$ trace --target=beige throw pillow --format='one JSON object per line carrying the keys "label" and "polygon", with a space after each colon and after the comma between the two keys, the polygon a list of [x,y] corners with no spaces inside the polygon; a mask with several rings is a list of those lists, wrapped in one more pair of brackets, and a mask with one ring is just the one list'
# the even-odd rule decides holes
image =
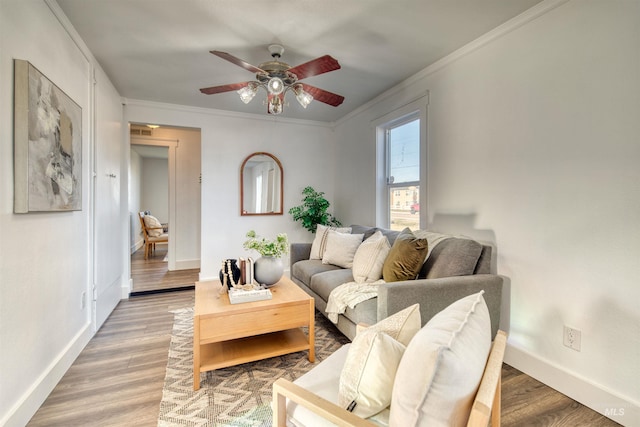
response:
{"label": "beige throw pillow", "polygon": [[396,238],[392,247],[384,263],[383,270],[383,279],[387,282],[410,280],[415,280],[425,260],[428,250],[428,242],[426,238],[419,238],[415,236],[409,228],[405,228]]}
{"label": "beige throw pillow", "polygon": [[391,248],[387,238],[380,231],[376,231],[373,235],[366,239],[358,248],[354,256],[353,263],[353,273],[354,281],[358,283],[371,282],[376,281],[382,278],[382,272],[384,263]]}
{"label": "beige throw pillow", "polygon": [[393,388],[390,418],[390,425],[423,427],[466,426],[473,401],[486,364],[491,345],[491,326],[489,313],[481,291],[457,301],[432,318],[414,337],[407,347],[398,367]]}
{"label": "beige throw pillow", "polygon": [[151,215],[145,215],[144,220],[145,224],[148,229],[147,232],[150,237],[157,237],[163,234],[162,224],[157,220],[157,218]]}
{"label": "beige throw pillow", "polygon": [[348,269],[352,268],[354,256],[363,239],[364,234],[356,234],[340,233],[330,229],[327,234],[326,245],[322,260],[322,264],[331,264]]}
{"label": "beige throw pillow", "polygon": [[331,230],[342,233],[351,233],[351,227],[341,227],[343,228],[329,227],[318,224],[315,237],[311,248],[310,259],[317,259],[322,260],[326,247],[326,240],[328,235],[328,231]]}
{"label": "beige throw pillow", "polygon": [[350,347],[341,373],[339,387],[338,404],[343,407],[353,409],[354,413],[363,418],[369,417],[381,411],[390,405],[394,380],[397,368],[407,345],[415,334],[420,330],[421,322],[419,305],[415,304],[385,319],[357,334]]}

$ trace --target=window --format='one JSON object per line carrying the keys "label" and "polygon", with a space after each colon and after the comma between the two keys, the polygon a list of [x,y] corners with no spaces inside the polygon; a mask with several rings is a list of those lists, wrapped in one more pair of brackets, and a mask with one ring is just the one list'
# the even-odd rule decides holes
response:
{"label": "window", "polygon": [[420,193],[420,173],[421,169],[420,158],[421,147],[420,128],[420,120],[415,113],[403,119],[398,120],[384,127],[386,156],[385,160],[386,166],[386,174],[389,228],[396,230],[401,230],[407,227],[413,230],[420,228],[420,217],[419,213]]}
{"label": "window", "polygon": [[407,227],[413,230],[426,227],[427,213],[427,169],[427,112],[429,101],[429,93],[418,94],[414,99],[371,122],[376,130],[376,226],[400,230]]}

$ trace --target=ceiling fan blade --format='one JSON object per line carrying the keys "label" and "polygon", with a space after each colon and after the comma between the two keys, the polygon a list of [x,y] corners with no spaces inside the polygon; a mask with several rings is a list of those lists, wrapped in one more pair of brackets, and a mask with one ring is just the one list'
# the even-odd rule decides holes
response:
{"label": "ceiling fan blade", "polygon": [[263,74],[267,72],[249,63],[226,52],[218,51],[213,50],[209,52],[213,54],[232,63],[241,67],[251,72],[255,73],[259,73]]}
{"label": "ceiling fan blade", "polygon": [[201,88],[200,91],[204,94],[214,94],[221,93],[238,90],[248,85],[251,82],[244,82],[240,83],[236,83],[223,85],[205,88]]}
{"label": "ceiling fan blade", "polygon": [[336,107],[342,104],[344,97],[340,95],[312,86],[307,84],[301,83],[304,90],[310,94],[316,100],[327,104]]}
{"label": "ceiling fan blade", "polygon": [[340,69],[341,67],[337,60],[329,55],[325,55],[323,56],[289,69],[288,72],[294,73],[297,76],[298,80]]}

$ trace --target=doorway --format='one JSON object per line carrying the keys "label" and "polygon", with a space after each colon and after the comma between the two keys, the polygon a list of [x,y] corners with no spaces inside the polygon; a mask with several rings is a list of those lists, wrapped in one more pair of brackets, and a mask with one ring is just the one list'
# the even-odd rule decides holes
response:
{"label": "doorway", "polygon": [[[154,127],[138,124],[131,124],[129,179],[129,194],[131,265],[131,295],[180,290],[194,286],[199,277],[200,267],[200,129],[165,126]],[[145,260],[144,240],[138,212],[146,212],[156,218],[163,225],[168,236],[168,242],[156,244]]]}

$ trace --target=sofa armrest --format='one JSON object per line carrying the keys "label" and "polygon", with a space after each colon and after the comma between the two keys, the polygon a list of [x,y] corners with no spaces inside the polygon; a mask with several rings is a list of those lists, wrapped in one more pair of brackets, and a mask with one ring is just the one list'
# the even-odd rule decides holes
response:
{"label": "sofa armrest", "polygon": [[485,290],[484,297],[487,304],[491,320],[492,338],[496,335],[500,322],[503,280],[501,276],[490,274],[473,275],[395,282],[381,284],[378,289],[378,308],[377,317],[379,321],[415,303],[419,303],[422,323],[423,325],[435,315],[457,300],[464,297]]}
{"label": "sofa armrest", "polygon": [[291,243],[290,246],[290,271],[293,272],[293,265],[297,262],[303,260],[308,260],[310,256],[311,249],[312,243]]}

